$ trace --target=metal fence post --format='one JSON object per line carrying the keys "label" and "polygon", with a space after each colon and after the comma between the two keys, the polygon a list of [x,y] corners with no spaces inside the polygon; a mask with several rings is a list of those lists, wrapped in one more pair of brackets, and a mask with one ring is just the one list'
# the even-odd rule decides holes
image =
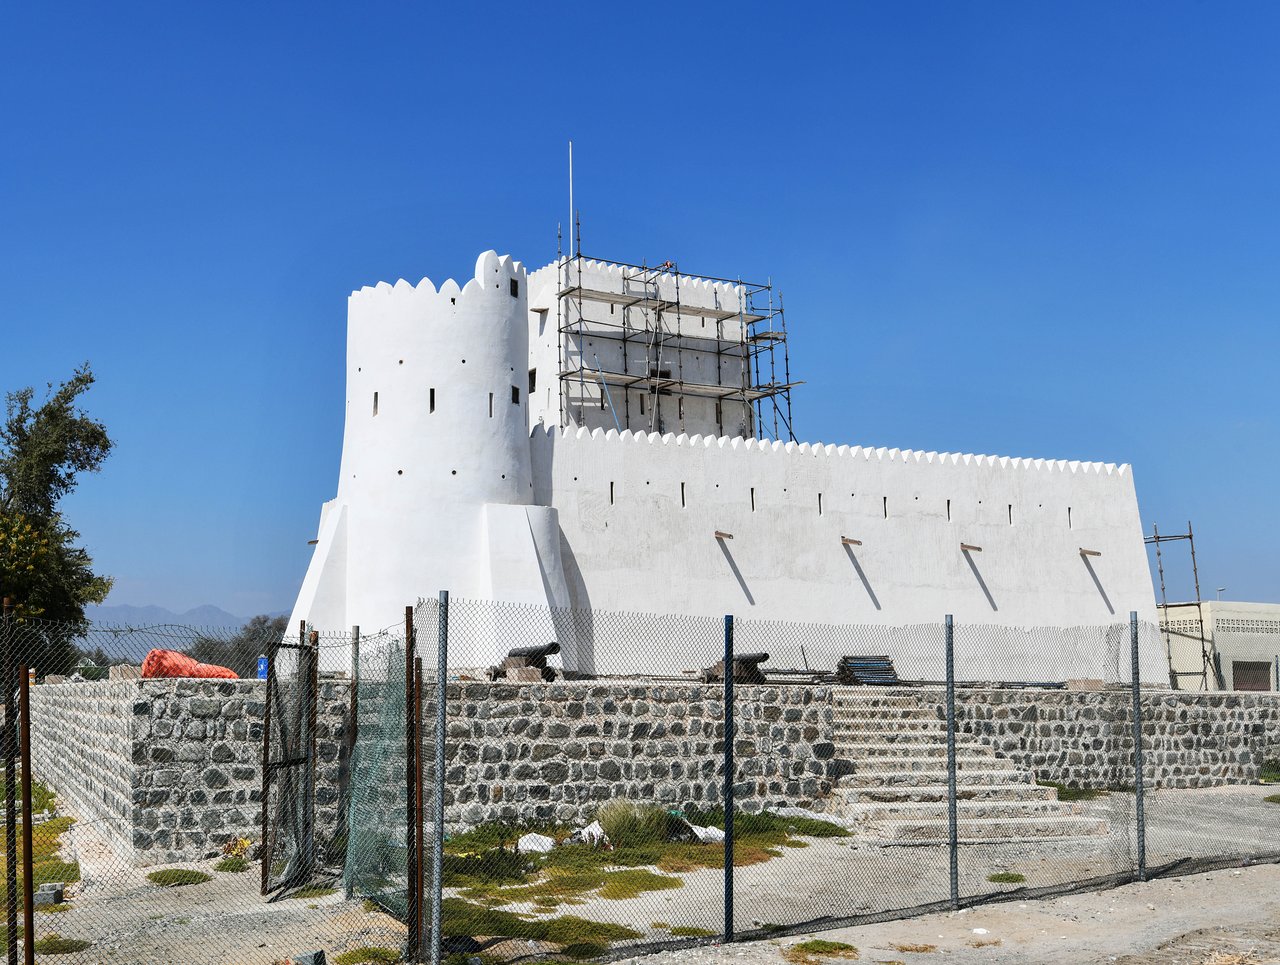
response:
{"label": "metal fence post", "polygon": [[20,700],[21,782],[22,808],[22,858],[23,876],[22,891],[24,903],[24,965],[35,965],[34,888],[33,849],[32,769],[30,739],[30,671],[23,665],[20,669],[19,694]]}
{"label": "metal fence post", "polygon": [[445,770],[448,648],[448,617],[449,591],[440,591],[439,596],[436,714],[434,790],[433,812],[435,831],[432,854],[431,907],[432,934],[431,943],[431,965],[440,965],[443,939],[442,924],[443,853],[444,821]]}
{"label": "metal fence post", "polygon": [[263,897],[268,894],[272,859],[271,837],[269,833],[270,811],[270,792],[273,775],[271,756],[271,737],[273,692],[276,687],[276,663],[280,641],[272,639],[267,642],[267,673],[264,685],[265,690],[263,715],[261,780],[260,823],[261,840],[259,849],[260,859],[260,892]]}
{"label": "metal fence post", "polygon": [[1138,615],[1136,611],[1131,611],[1130,616],[1132,718],[1134,750],[1134,769],[1135,809],[1137,828],[1137,880],[1146,881],[1146,835],[1144,790],[1145,778],[1144,774],[1142,712],[1140,685],[1139,636]]}
{"label": "metal fence post", "polygon": [[957,781],[955,711],[954,631],[953,615],[945,615],[946,709],[948,791],[947,796],[948,808],[950,902],[954,910],[959,908]]}
{"label": "metal fence post", "polygon": [[724,941],[732,941],[734,934],[734,785],[735,777],[734,742],[735,735],[734,714],[734,617],[727,614],[724,619],[724,658],[723,666],[724,688],[724,751],[723,807],[724,811]]}
{"label": "metal fence post", "polygon": [[16,728],[14,643],[12,625],[12,607],[9,597],[3,598],[3,656],[4,724],[3,742],[6,816],[5,821],[7,956],[8,965],[18,965],[17,828],[16,801]]}
{"label": "metal fence post", "polygon": [[415,660],[414,607],[405,606],[405,686],[404,707],[406,751],[405,772],[406,807],[406,892],[407,958],[411,963],[420,961],[419,947],[421,907],[418,900],[417,887],[417,844],[421,829],[420,817],[416,810],[416,775],[417,737],[415,706]]}

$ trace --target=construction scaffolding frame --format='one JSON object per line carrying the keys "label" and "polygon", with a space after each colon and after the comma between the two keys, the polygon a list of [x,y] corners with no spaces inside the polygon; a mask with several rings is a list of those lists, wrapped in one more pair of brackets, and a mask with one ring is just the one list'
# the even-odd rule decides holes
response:
{"label": "construction scaffolding frame", "polygon": [[[1161,611],[1160,628],[1164,637],[1169,668],[1170,686],[1177,691],[1183,689],[1181,679],[1187,677],[1199,678],[1201,691],[1208,691],[1211,678],[1219,690],[1226,689],[1220,669],[1215,662],[1205,631],[1203,610],[1192,524],[1188,521],[1186,533],[1163,535],[1159,534],[1158,525],[1153,523],[1153,535],[1144,538],[1144,544],[1154,546],[1161,593]],[[1171,604],[1167,600],[1166,584],[1161,547],[1163,543],[1186,541],[1189,546],[1195,596],[1195,600]],[[1176,669],[1173,654],[1172,636],[1174,632],[1173,621],[1170,617],[1170,608],[1189,608],[1194,606],[1196,614],[1195,620],[1201,652],[1201,668],[1197,671],[1180,671]]]}
{"label": "construction scaffolding frame", "polygon": [[[615,428],[649,432],[686,431],[687,399],[713,400],[716,434],[795,441],[790,390],[801,383],[791,381],[786,321],[781,295],[775,296],[772,284],[684,273],[671,260],[652,266],[585,257],[577,245],[577,254],[562,256],[558,263],[558,298],[560,406],[560,425],[585,425],[589,383],[600,395],[590,400],[610,409]],[[603,263],[622,272],[617,290],[584,279],[585,262]],[[597,339],[619,344],[617,363],[607,367],[587,345]],[[700,304],[681,295],[692,282],[712,285],[716,304]],[[721,305],[719,286],[732,286],[734,304]],[[714,358],[714,376],[705,370]],[[704,333],[708,323],[714,324],[714,333]],[[610,389],[620,389],[617,401]]]}

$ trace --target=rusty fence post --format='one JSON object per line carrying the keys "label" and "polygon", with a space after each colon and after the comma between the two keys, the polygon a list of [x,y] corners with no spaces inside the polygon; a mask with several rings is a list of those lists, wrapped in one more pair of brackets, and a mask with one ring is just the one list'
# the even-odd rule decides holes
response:
{"label": "rusty fence post", "polygon": [[4,759],[5,801],[6,911],[7,930],[6,939],[8,965],[18,965],[18,907],[16,783],[16,739],[15,672],[14,635],[12,626],[13,610],[10,599],[6,596],[3,600],[3,663],[4,715],[3,751]]}
{"label": "rusty fence post", "polygon": [[32,777],[30,735],[30,682],[28,669],[25,665],[21,667],[19,684],[20,704],[21,775],[22,793],[22,846],[24,918],[24,965],[35,965],[34,890],[33,853]]}

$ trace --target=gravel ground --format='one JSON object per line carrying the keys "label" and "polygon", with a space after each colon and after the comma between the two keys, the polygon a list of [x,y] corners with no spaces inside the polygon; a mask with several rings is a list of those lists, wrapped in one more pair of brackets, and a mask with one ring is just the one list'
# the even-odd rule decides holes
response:
{"label": "gravel ground", "polygon": [[[904,965],[1000,963],[1025,963],[1037,965],[1092,965],[1098,963],[1125,965],[1258,965],[1280,961],[1280,866],[1266,865],[1128,885],[1107,891],[1028,902],[1011,902],[893,922],[823,932],[815,937],[852,944],[860,951],[860,961],[876,963],[900,962]],[[783,951],[813,935],[779,940],[668,952],[626,960],[637,965],[684,965],[730,961],[739,965],[774,965],[785,962]],[[902,951],[903,947],[932,945],[931,951]]]}
{"label": "gravel ground", "polygon": [[[92,822],[76,826],[68,841],[84,873],[67,912],[37,916],[37,932],[93,941],[91,949],[56,960],[69,963],[265,965],[299,952],[321,948],[331,954],[366,945],[399,947],[404,928],[393,919],[337,894],[267,903],[258,896],[257,865],[240,874],[214,874],[211,861],[190,865],[213,874],[213,881],[176,888],[159,888],[145,880],[145,871],[125,867],[95,836]],[[1280,878],[1280,869],[1269,866],[1164,881],[1101,893],[1033,903],[1013,900],[960,913],[820,933],[864,948],[863,961],[937,961],[937,954],[895,952],[892,943],[936,944],[952,961],[1085,962],[1109,958],[1051,957],[1064,948],[1088,948],[1100,955],[1124,930],[1135,942],[1116,944],[1110,955],[1151,955],[1166,941],[1165,957],[1118,959],[1133,963],[1201,962],[1193,956],[1224,935],[1189,935],[1227,920],[1241,922]],[[735,870],[736,930],[810,923],[822,916],[847,918],[938,902],[949,894],[946,846],[885,846],[858,839],[813,839],[769,862]],[[1133,866],[1132,794],[1113,794],[1083,805],[1085,813],[1111,821],[1111,834],[1087,838],[963,846],[960,855],[961,895],[976,895],[1018,887],[990,883],[987,876],[1001,870],[1026,876],[1025,887],[1049,886],[1123,871]],[[1280,807],[1261,800],[1275,788],[1237,787],[1199,791],[1162,792],[1148,796],[1150,866],[1188,855],[1210,856],[1280,848]],[[643,933],[642,941],[671,940],[670,928],[722,930],[722,872],[706,869],[683,875],[683,887],[623,900],[596,899],[551,911],[516,905],[504,908],[552,917],[561,914],[626,925]],[[779,948],[800,939],[665,952],[642,960],[647,963],[712,961],[778,962]],[[501,951],[515,956],[537,950],[512,940]],[[1230,912],[1200,912],[1201,894]],[[1240,932],[1239,941],[1272,942],[1266,935]],[[1000,940],[976,949],[972,942]]]}

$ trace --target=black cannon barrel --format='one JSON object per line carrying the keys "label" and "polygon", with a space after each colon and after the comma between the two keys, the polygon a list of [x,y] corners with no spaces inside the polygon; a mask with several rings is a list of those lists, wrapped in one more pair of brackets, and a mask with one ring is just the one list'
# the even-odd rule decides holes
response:
{"label": "black cannon barrel", "polygon": [[771,655],[762,652],[760,653],[750,653],[734,654],[733,659],[735,663],[743,663],[755,665],[767,661]]}
{"label": "black cannon barrel", "polygon": [[514,657],[530,659],[544,658],[562,652],[558,642],[552,641],[545,644],[513,648],[509,650],[508,657]]}

